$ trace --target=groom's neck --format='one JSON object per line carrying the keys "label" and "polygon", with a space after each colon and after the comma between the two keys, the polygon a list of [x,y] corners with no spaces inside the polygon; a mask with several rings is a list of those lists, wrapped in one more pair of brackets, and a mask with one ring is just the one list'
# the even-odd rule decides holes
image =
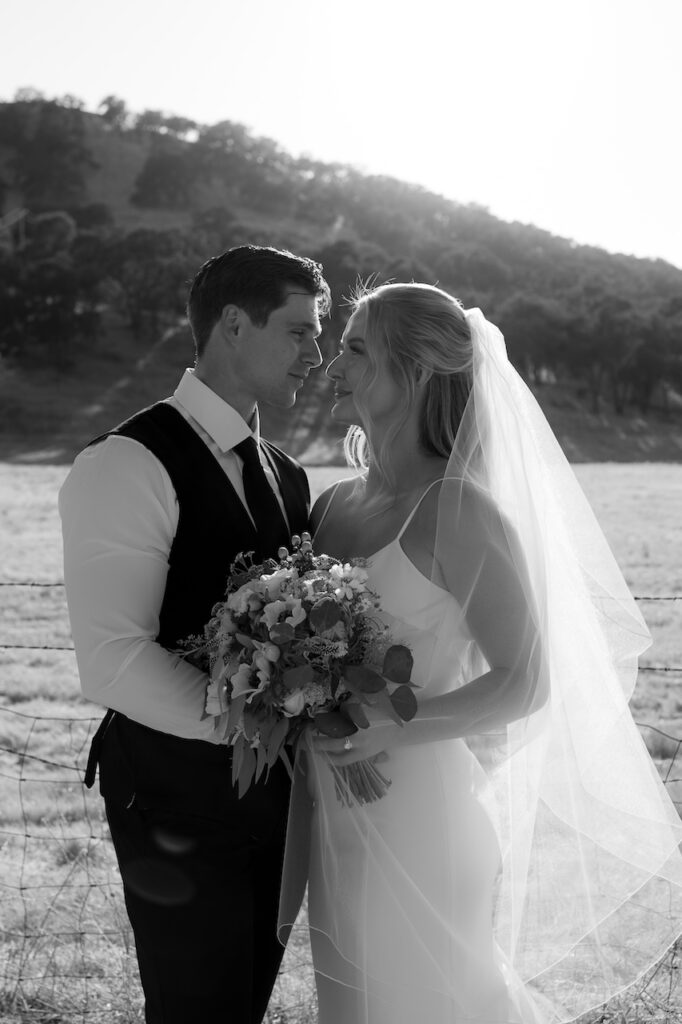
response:
{"label": "groom's neck", "polygon": [[198,363],[194,371],[196,377],[207,387],[239,413],[247,424],[251,425],[255,419],[257,404],[253,396],[247,395],[242,391],[231,386],[231,382],[214,373],[209,372]]}

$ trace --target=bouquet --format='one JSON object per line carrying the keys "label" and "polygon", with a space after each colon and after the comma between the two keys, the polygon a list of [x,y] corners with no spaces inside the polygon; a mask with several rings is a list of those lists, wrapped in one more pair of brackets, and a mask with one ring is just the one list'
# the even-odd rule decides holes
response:
{"label": "bouquet", "polygon": [[[292,537],[292,552],[280,547],[277,560],[252,565],[249,555],[240,554],[231,567],[224,600],[216,605],[202,635],[189,638],[183,652],[210,675],[205,710],[211,716],[227,713],[228,738],[233,747],[232,778],[240,796],[281,758],[292,772],[285,748],[293,746],[309,723],[326,736],[347,737],[370,725],[364,706],[379,707],[399,725],[412,718],[418,706],[411,685],[412,655],[405,646],[391,643],[388,628],[378,617],[379,597],[366,587],[367,573],[361,558],[345,563],[327,555],[314,555],[309,534]],[[374,758],[334,769],[338,798],[349,805],[354,799],[364,803],[382,797],[390,785]]]}

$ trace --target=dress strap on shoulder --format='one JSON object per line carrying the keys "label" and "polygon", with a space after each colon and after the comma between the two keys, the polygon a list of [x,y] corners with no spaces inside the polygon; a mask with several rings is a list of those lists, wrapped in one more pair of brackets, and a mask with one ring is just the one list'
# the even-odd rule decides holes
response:
{"label": "dress strap on shoulder", "polygon": [[318,523],[317,524],[313,538],[313,542],[329,511],[336,496],[338,490],[343,480],[339,480],[333,487]]}
{"label": "dress strap on shoulder", "polygon": [[426,495],[435,484],[442,482],[443,478],[438,478],[430,483],[424,490],[404,522],[395,540],[400,540],[400,539],[409,525]]}

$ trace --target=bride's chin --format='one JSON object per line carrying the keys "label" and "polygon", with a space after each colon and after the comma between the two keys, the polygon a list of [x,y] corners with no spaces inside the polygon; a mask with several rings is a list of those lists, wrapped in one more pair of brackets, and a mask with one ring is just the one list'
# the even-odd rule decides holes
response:
{"label": "bride's chin", "polygon": [[357,418],[349,414],[349,410],[343,408],[343,401],[336,401],[330,411],[330,415],[333,420],[343,425],[350,426],[355,425]]}

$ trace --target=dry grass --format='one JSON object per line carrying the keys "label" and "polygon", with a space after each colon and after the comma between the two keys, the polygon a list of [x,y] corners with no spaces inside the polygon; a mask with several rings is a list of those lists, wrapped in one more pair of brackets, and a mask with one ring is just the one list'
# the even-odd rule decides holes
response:
{"label": "dry grass", "polygon": [[[134,953],[122,901],[119,878],[98,796],[86,792],[80,784],[89,738],[101,711],[80,699],[73,652],[0,650],[0,739],[0,856],[3,863],[0,912],[4,935],[0,949],[0,1022],[38,1021],[65,1024],[80,1022],[131,1024],[142,1021]],[[676,524],[682,502],[682,467],[673,465],[579,465],[576,470],[634,593],[648,596],[682,594],[682,538]],[[68,467],[0,464],[0,581],[60,580],[62,574],[56,492]],[[3,626],[0,642],[68,646],[70,640],[62,589],[0,587],[0,610]],[[667,673],[643,672],[631,706],[637,720],[655,727],[643,730],[649,749],[664,773],[675,764],[682,770],[677,744],[654,729],[682,736],[682,677]],[[646,1021],[669,1024],[682,1022],[682,999],[677,989],[677,957],[673,950],[645,982],[589,1020],[615,1024]],[[303,928],[289,948],[269,1013],[270,1024],[308,1024],[316,1019],[313,981],[305,932]],[[655,638],[643,665],[682,665],[682,601],[643,603],[642,608]],[[311,472],[315,494],[346,472],[337,466]],[[673,797],[682,803],[682,782],[669,784]]]}

